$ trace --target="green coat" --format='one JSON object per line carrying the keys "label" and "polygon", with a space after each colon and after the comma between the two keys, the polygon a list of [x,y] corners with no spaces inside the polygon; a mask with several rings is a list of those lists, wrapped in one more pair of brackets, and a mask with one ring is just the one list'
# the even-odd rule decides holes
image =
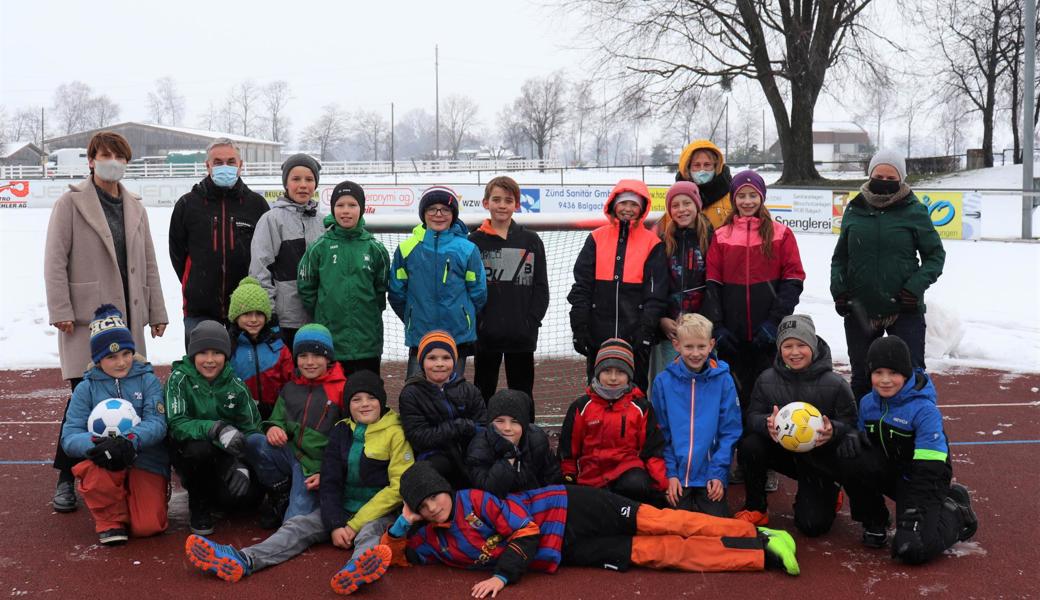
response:
{"label": "green coat", "polygon": [[326,219],[327,231],[308,248],[300,262],[297,283],[299,297],[316,322],[326,326],[332,334],[337,360],[354,360],[381,356],[383,347],[383,326],[382,313],[386,306],[386,296],[390,261],[386,247],[364,228],[363,216],[357,226],[349,230],[341,227],[330,214]]}
{"label": "green coat", "polygon": [[220,420],[237,428],[244,434],[258,433],[261,420],[256,404],[243,382],[235,376],[229,361],[224,369],[211,384],[196,369],[191,359],[186,357],[173,363],[172,370],[165,387],[165,404],[169,435],[176,441],[206,440],[215,421]]}
{"label": "green coat", "polygon": [[925,312],[924,292],[941,274],[946,259],[941,239],[930,218],[928,208],[912,193],[904,200],[884,209],[878,209],[868,204],[861,193],[854,198],[846,208],[842,220],[840,235],[832,257],[831,274],[831,295],[835,298],[844,293],[861,304],[869,318],[876,319],[896,314],[901,310],[896,296],[904,288],[918,297],[918,311]]}

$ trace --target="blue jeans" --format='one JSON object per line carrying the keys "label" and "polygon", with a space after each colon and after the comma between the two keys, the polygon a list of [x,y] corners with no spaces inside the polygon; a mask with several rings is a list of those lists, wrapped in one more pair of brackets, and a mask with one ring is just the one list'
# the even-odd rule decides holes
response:
{"label": "blue jeans", "polygon": [[858,406],[862,398],[871,391],[871,379],[867,364],[867,356],[869,348],[873,341],[887,334],[900,337],[908,346],[913,367],[925,369],[925,348],[926,326],[925,315],[920,313],[902,313],[889,327],[882,329],[873,329],[867,324],[861,323],[851,316],[845,318],[844,323],[851,370],[851,386]]}
{"label": "blue jeans", "polygon": [[[670,340],[666,339],[654,345],[650,358],[649,386],[652,391],[653,382],[657,375],[667,368],[679,355]],[[648,390],[648,397],[651,391]]]}
{"label": "blue jeans", "polygon": [[283,523],[293,517],[310,513],[319,508],[319,495],[317,491],[308,491],[305,484],[306,478],[289,442],[280,447],[272,446],[263,434],[252,434],[247,439],[247,454],[253,465],[260,483],[269,489],[291,478],[289,504],[283,519]]}

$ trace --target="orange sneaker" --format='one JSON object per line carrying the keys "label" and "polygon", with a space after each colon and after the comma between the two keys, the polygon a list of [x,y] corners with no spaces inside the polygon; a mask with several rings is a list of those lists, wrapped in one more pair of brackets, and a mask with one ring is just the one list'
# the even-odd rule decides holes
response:
{"label": "orange sneaker", "polygon": [[389,546],[380,544],[364,552],[355,559],[350,560],[343,568],[334,575],[330,581],[330,585],[334,592],[341,595],[347,595],[356,591],[360,586],[377,581],[384,575],[390,563],[392,556],[392,552]]}
{"label": "orange sneaker", "polygon": [[747,521],[757,526],[763,526],[768,525],[769,521],[768,513],[762,511],[746,510],[741,510],[734,514],[733,518],[735,519]]}

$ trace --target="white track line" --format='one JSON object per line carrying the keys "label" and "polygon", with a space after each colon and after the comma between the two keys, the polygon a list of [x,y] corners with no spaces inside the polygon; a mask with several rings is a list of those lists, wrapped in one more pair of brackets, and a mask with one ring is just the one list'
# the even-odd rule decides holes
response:
{"label": "white track line", "polygon": [[61,424],[61,421],[0,421],[0,425],[54,425]]}
{"label": "white track line", "polygon": [[950,408],[973,407],[1003,407],[1026,406],[1030,406],[1035,407],[1040,406],[1040,401],[1033,401],[1035,402],[1013,403],[989,403],[961,404],[939,405],[938,408]]}

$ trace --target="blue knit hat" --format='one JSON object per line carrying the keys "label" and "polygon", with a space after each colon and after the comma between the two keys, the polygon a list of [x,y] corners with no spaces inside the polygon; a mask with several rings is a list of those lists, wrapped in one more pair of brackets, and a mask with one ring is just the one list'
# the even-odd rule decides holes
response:
{"label": "blue knit hat", "polygon": [[330,332],[325,326],[315,323],[311,323],[303,326],[297,332],[294,338],[293,345],[293,353],[294,361],[301,352],[309,352],[324,356],[330,361],[335,360],[334,346],[332,336]]}
{"label": "blue knit hat", "polygon": [[135,344],[131,333],[126,324],[122,314],[113,304],[104,304],[96,309],[94,317],[89,326],[90,332],[90,349],[93,362],[97,364],[106,356],[125,350],[135,351]]}

